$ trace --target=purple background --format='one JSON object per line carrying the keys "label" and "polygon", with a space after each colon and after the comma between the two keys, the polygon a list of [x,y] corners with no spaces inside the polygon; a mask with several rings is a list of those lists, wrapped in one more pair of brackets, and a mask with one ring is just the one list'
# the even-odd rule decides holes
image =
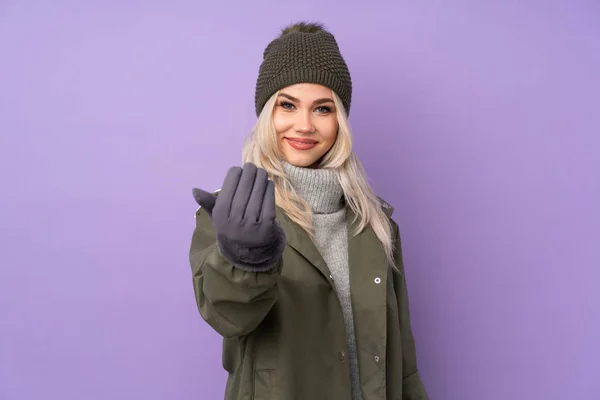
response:
{"label": "purple background", "polygon": [[242,140],[252,126],[254,85],[263,49],[283,25],[304,18],[324,21],[337,37],[354,79],[352,119],[357,149],[376,191],[394,206],[402,234],[420,368],[432,400],[600,400],[600,153],[600,6],[594,1],[495,2],[449,1],[426,4],[419,2],[306,1],[296,2],[238,1],[87,2],[77,1],[0,1],[0,165],[1,169],[0,334],[0,400],[42,399],[222,399],[225,377],[220,364],[220,339],[200,318],[194,300],[188,254],[195,209],[190,187],[219,188],[228,166],[239,164]]}

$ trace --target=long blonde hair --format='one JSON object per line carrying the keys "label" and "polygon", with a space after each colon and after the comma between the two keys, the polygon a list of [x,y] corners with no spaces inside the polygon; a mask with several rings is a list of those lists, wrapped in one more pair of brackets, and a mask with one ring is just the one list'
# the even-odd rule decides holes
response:
{"label": "long blonde hair", "polygon": [[[320,160],[318,167],[334,169],[343,190],[345,201],[357,217],[353,222],[360,221],[352,235],[357,235],[369,224],[380,241],[390,265],[394,266],[394,247],[392,241],[392,229],[389,219],[383,212],[380,201],[369,185],[363,166],[352,149],[352,135],[346,112],[338,95],[332,91],[337,112],[338,134],[334,145]],[[277,136],[272,117],[275,104],[279,91],[267,101],[260,114],[254,127],[245,140],[242,153],[242,162],[250,162],[265,170],[274,183],[275,189],[276,204],[314,240],[314,233],[311,208],[294,190],[281,164],[283,156],[278,147]]]}

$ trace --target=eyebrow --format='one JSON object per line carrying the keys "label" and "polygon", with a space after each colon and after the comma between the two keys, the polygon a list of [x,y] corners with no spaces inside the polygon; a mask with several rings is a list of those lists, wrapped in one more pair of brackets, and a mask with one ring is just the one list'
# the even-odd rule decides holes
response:
{"label": "eyebrow", "polygon": [[[313,102],[313,105],[326,103],[331,102],[333,103],[334,102],[332,98],[320,98],[322,99],[318,99]],[[290,100],[296,102],[300,102],[300,100],[288,94],[284,93],[279,93],[279,95],[285,97]]]}

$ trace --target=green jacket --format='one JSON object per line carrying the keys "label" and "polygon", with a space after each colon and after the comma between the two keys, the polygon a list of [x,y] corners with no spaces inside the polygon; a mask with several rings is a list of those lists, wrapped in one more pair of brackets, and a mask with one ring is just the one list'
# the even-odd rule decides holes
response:
{"label": "green jacket", "polygon": [[[193,234],[190,253],[194,290],[199,311],[204,320],[223,336],[223,366],[228,373],[225,400],[351,400],[351,388],[346,336],[341,308],[328,267],[308,235],[277,207],[277,218],[287,234],[287,244],[281,259],[273,270],[266,272],[248,272],[235,267],[218,252],[212,220],[201,207],[196,213],[196,227]],[[424,400],[428,398],[417,368],[414,338],[411,330],[408,299],[403,269],[400,238],[397,224],[391,219],[397,249],[396,263],[400,271],[389,267],[382,247],[373,231],[369,227],[353,238],[349,233],[349,259],[350,281],[360,376],[364,400]],[[352,231],[352,211],[348,208],[348,232]],[[384,209],[390,218],[393,209],[384,202]]]}

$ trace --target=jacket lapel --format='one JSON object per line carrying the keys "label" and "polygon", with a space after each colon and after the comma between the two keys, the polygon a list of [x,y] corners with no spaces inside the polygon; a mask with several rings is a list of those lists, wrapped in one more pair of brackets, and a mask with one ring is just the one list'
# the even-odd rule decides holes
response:
{"label": "jacket lapel", "polygon": [[[360,284],[362,280],[361,276],[365,273],[373,273],[375,266],[387,266],[387,261],[380,242],[370,227],[365,228],[360,234],[353,238],[352,234],[354,225],[352,222],[355,216],[350,207],[346,207],[347,213],[346,215],[348,235],[348,258],[351,282],[351,287]],[[287,243],[298,252],[320,271],[326,278],[330,279],[330,271],[318,249],[305,231],[291,220],[279,207],[276,207],[276,217],[282,226],[286,233],[287,239]],[[393,208],[386,203],[382,201],[382,207],[385,214],[390,217],[393,212]],[[382,269],[380,275],[381,283],[385,285],[386,269]],[[372,269],[363,267],[373,265]]]}
{"label": "jacket lapel", "polygon": [[276,217],[282,226],[286,233],[287,243],[288,244],[297,251],[313,265],[329,280],[330,278],[330,272],[323,258],[315,245],[307,233],[290,219],[278,206],[276,209]]}

